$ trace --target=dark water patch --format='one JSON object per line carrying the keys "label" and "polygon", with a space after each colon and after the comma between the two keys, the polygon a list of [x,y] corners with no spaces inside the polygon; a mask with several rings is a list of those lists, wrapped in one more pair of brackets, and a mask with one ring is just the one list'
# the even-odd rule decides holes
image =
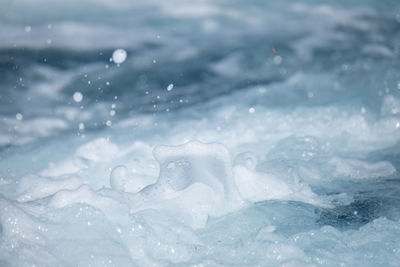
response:
{"label": "dark water patch", "polygon": [[[199,230],[200,236],[208,240],[214,240],[215,243],[222,244],[228,244],[235,243],[240,239],[246,240],[254,238],[263,227],[274,225],[277,233],[287,236],[290,236],[296,233],[316,228],[315,221],[317,217],[314,211],[315,207],[311,205],[299,202],[291,201],[264,201],[255,204],[247,209],[219,218],[210,218],[205,229]],[[227,230],[230,234],[228,237],[225,234]]]}
{"label": "dark water patch", "polygon": [[[76,50],[57,48],[45,48],[41,49],[27,48],[6,48],[0,50],[0,67],[2,67],[4,71],[11,69],[22,69],[30,66],[33,64],[43,64],[63,70],[75,67],[82,64],[86,64],[101,61],[107,62],[113,51],[108,49],[96,50]],[[1,74],[4,74],[2,70]]]}
{"label": "dark water patch", "polygon": [[353,186],[353,191],[358,190],[356,193],[347,191],[347,194],[351,195],[354,194],[354,201],[347,205],[339,205],[331,209],[316,210],[319,216],[317,223],[321,225],[330,225],[337,228],[345,230],[348,229],[356,229],[380,217],[385,217],[391,220],[400,220],[400,179],[395,178],[382,181],[365,184],[359,184],[358,187]]}

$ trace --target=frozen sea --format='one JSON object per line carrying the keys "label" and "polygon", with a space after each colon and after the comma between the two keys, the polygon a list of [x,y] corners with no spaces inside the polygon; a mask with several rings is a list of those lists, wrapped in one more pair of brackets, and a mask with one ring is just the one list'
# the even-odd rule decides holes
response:
{"label": "frozen sea", "polygon": [[50,266],[325,266],[400,266],[400,2],[396,0],[343,0],[333,1],[311,0],[292,1],[232,0],[117,0],[0,0],[0,267]]}

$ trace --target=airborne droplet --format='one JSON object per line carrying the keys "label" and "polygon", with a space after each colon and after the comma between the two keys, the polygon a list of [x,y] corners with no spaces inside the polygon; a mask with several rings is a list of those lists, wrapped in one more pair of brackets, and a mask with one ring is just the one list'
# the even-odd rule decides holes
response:
{"label": "airborne droplet", "polygon": [[113,53],[112,55],[112,59],[115,64],[120,64],[124,62],[126,60],[127,56],[127,52],[123,49],[116,49]]}
{"label": "airborne droplet", "polygon": [[73,96],[74,101],[78,103],[82,101],[83,97],[82,93],[78,91],[74,93]]}

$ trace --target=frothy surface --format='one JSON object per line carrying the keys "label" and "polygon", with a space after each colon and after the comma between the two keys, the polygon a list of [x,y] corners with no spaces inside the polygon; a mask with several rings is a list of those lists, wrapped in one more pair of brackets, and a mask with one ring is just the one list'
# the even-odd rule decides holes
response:
{"label": "frothy surface", "polygon": [[[76,1],[60,2],[19,0],[14,2],[0,18],[0,33],[4,38],[0,47],[0,266],[378,266],[397,266],[400,259],[399,141],[400,137],[400,64],[399,56],[400,6],[396,1],[339,1],[328,4],[317,1],[232,2],[193,1],[189,4],[183,1]],[[43,13],[43,4],[53,11]]]}

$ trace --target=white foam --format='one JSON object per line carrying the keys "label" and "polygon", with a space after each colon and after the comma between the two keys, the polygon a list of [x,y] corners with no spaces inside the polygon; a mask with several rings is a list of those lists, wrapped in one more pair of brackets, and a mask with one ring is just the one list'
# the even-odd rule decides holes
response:
{"label": "white foam", "polygon": [[37,176],[32,175],[28,175],[23,177],[20,181],[18,185],[17,192],[19,196],[17,200],[22,202],[31,201],[43,198],[52,195],[61,190],[67,189],[72,190],[78,188],[82,183],[79,179],[75,178],[59,179],[56,180],[54,179]]}
{"label": "white foam", "polygon": [[124,218],[126,219],[126,217],[129,212],[128,207],[121,203],[109,197],[99,195],[94,191],[87,185],[81,185],[78,189],[72,190],[61,190],[56,193],[51,199],[48,206],[60,209],[69,206],[73,204],[86,204],[99,209],[111,220],[118,222],[119,219]]}
{"label": "white foam", "polygon": [[237,209],[243,206],[244,202],[240,198],[232,178],[232,172],[229,153],[224,146],[217,144],[203,144],[199,142],[193,141],[180,146],[173,147],[163,146],[155,148],[154,155],[157,160],[160,164],[160,174],[156,183],[146,187],[132,198],[133,212],[151,208],[174,210],[181,210],[183,221],[190,224],[193,227],[203,227],[208,216],[217,216]]}
{"label": "white foam", "polygon": [[119,147],[114,144],[105,138],[98,138],[82,146],[77,149],[76,154],[77,156],[94,162],[109,161],[119,153]]}
{"label": "white foam", "polygon": [[[355,201],[351,192],[338,192],[330,183],[341,185],[341,180],[368,184],[367,179],[392,178],[396,172],[393,162],[369,159],[376,152],[391,153],[399,141],[399,100],[392,72],[385,74],[385,87],[376,95],[383,98],[381,108],[362,102],[363,108],[346,104],[348,94],[354,85],[346,80],[359,63],[368,69],[371,62],[379,64],[396,56],[379,25],[391,22],[364,8],[339,8],[323,5],[269,3],[265,9],[259,9],[254,5],[230,4],[196,0],[192,2],[151,0],[144,2],[119,0],[57,2],[19,0],[3,17],[23,12],[11,19],[18,21],[28,12],[26,19],[36,21],[43,6],[57,7],[64,14],[48,27],[49,21],[12,25],[9,18],[0,27],[1,47],[26,47],[28,51],[48,46],[47,39],[55,49],[88,51],[77,68],[74,63],[63,68],[42,67],[52,64],[38,63],[32,67],[33,82],[24,93],[14,90],[16,98],[29,96],[32,104],[50,101],[51,105],[33,110],[22,108],[9,111],[2,120],[0,130],[0,145],[11,146],[2,150],[0,156],[0,189],[9,199],[0,195],[0,265],[78,266],[193,266],[270,265],[275,266],[396,265],[399,261],[399,221],[380,218],[357,229],[343,232],[329,226],[320,227],[319,211],[329,211],[330,205],[346,206]],[[175,64],[188,63],[204,54],[213,55],[204,66],[207,80],[201,87],[205,97],[214,84],[207,84],[208,78],[232,80],[236,90],[193,106],[171,111],[169,115],[128,113],[124,95],[112,73],[130,67],[139,72],[160,67],[173,57]],[[329,73],[314,72],[314,68],[296,69],[299,58],[313,61],[315,51],[353,51],[353,31],[367,40],[359,50],[366,59],[344,63],[342,68],[328,65]],[[117,47],[124,47],[135,55],[132,65],[120,68],[92,62],[92,51],[111,51]],[[117,91],[106,96],[117,102],[118,113],[114,113],[115,104],[95,98],[91,90],[96,78]],[[196,40],[200,34],[188,35],[186,30],[199,29],[202,36],[212,36],[212,45],[229,40],[223,54]],[[163,28],[158,32],[158,20],[190,18],[190,27]],[[92,6],[89,20],[71,19],[78,4]],[[159,97],[191,92],[184,82],[180,91],[165,86]],[[86,88],[72,86],[86,72],[92,81]],[[311,190],[315,184],[336,192],[326,197]],[[12,147],[56,135],[51,141],[20,148]],[[250,48],[265,43],[265,51],[253,59]],[[103,14],[111,20],[118,18],[117,24],[98,23],[97,14]],[[243,78],[261,83],[253,88],[241,82]],[[192,99],[178,98],[183,103],[201,99],[191,94]],[[245,36],[250,50],[240,51]],[[112,60],[118,64],[126,61],[126,55]],[[277,45],[271,54],[270,40],[276,40]],[[80,91],[76,102],[71,89]],[[68,96],[72,103],[63,103],[64,95]],[[156,20],[148,19],[149,9]],[[23,114],[22,120],[18,120],[17,113]],[[166,73],[167,84],[172,80]],[[328,60],[343,60],[335,57]]]}
{"label": "white foam", "polygon": [[246,201],[257,202],[276,199],[277,200],[291,200],[304,202],[320,206],[327,206],[316,194],[314,194],[307,184],[295,182],[291,184],[286,182],[285,179],[281,179],[272,175],[270,175],[252,171],[243,166],[238,165],[234,167],[233,171],[236,185],[241,195]]}
{"label": "white foam", "polygon": [[395,167],[389,162],[385,161],[375,162],[369,163],[371,162],[362,161],[357,159],[353,159],[334,157],[329,162],[329,164],[333,165],[335,168],[333,175],[337,177],[349,177],[357,179],[368,179],[386,177],[394,174],[396,171]]}
{"label": "white foam", "polygon": [[138,192],[151,183],[154,179],[145,175],[139,175],[129,171],[124,165],[121,165],[114,167],[110,175],[110,185],[114,190],[132,193],[136,193]]}
{"label": "white foam", "polygon": [[[44,245],[46,244],[37,228],[39,224],[35,221],[35,217],[28,214],[24,210],[17,206],[12,202],[7,200],[2,196],[0,194],[0,218],[2,241],[0,244],[4,252],[6,251],[10,252],[22,249],[28,244]],[[28,252],[26,256],[30,257]],[[39,253],[42,255],[48,253]]]}
{"label": "white foam", "polygon": [[56,163],[50,164],[51,165],[47,168],[40,171],[40,175],[51,177],[58,177],[64,175],[77,173],[82,170],[88,168],[88,165],[82,160],[78,158],[71,158]]}

